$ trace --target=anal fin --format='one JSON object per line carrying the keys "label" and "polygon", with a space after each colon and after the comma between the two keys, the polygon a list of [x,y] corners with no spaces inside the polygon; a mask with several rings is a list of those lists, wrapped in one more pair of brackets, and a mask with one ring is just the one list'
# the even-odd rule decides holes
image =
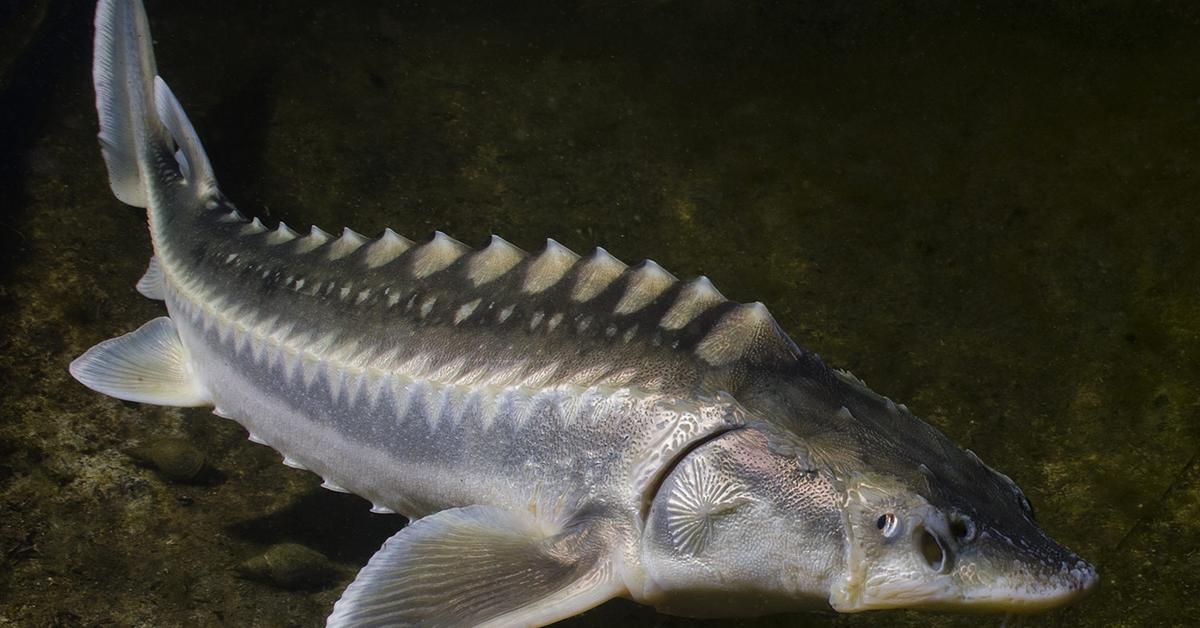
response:
{"label": "anal fin", "polygon": [[189,407],[211,405],[210,395],[192,372],[185,349],[180,340],[173,321],[167,317],[160,317],[150,321],[135,331],[103,342],[91,348],[71,363],[69,369],[72,376],[89,388],[118,399],[162,405]]}
{"label": "anal fin", "polygon": [[159,264],[156,256],[151,256],[147,269],[136,285],[137,291],[145,297],[156,300],[165,300],[165,295],[163,286],[164,279],[160,264]]}
{"label": "anal fin", "polygon": [[559,530],[547,530],[531,515],[485,506],[471,506],[447,510],[416,521],[390,538],[345,591],[328,619],[327,628],[401,626],[443,627],[460,626],[540,626],[578,614],[626,591],[623,584],[614,572],[607,549],[584,524]]}

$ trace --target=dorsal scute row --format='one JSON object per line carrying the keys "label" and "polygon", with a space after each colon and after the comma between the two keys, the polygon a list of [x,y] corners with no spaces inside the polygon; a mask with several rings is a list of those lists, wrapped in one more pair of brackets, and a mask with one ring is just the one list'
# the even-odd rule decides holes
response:
{"label": "dorsal scute row", "polygon": [[[242,223],[240,235],[262,237],[268,246],[285,245],[288,253],[344,267],[347,273],[367,273],[366,281],[345,281],[338,290],[312,290],[314,295],[338,298],[356,305],[378,303],[402,307],[429,322],[443,321],[456,326],[471,321],[481,323],[484,312],[492,312],[496,323],[506,323],[514,309],[490,298],[501,294],[536,322],[528,328],[549,330],[574,328],[580,334],[595,322],[591,330],[606,330],[611,338],[623,329],[626,342],[638,331],[657,326],[660,332],[690,339],[684,343],[702,361],[716,368],[764,356],[789,358],[792,346],[762,303],[740,304],[730,303],[704,275],[683,283],[651,259],[630,267],[599,247],[582,257],[551,238],[533,255],[495,235],[481,249],[473,249],[439,231],[419,245],[389,229],[373,240],[346,227],[337,239],[315,226],[303,238],[283,223],[271,231],[256,220]],[[438,289],[450,294],[440,299],[414,296],[421,289]]]}

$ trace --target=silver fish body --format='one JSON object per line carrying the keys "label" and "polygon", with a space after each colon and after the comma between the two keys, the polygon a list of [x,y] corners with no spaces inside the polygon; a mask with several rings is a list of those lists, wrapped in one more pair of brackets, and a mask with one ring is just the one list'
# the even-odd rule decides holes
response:
{"label": "silver fish body", "polygon": [[198,139],[167,85],[156,77],[144,12],[136,0],[103,0],[98,8],[95,75],[101,139],[114,192],[123,202],[148,208],[155,257],[137,289],[164,302],[169,316],[93,348],[71,365],[82,383],[114,397],[170,405],[210,405],[283,455],[285,464],[311,470],[330,488],[362,495],[380,512],[398,512],[416,521],[387,542],[341,597],[329,625],[542,625],[622,595],[683,615],[745,615],[824,606],[844,611],[902,607],[1038,610],[1074,600],[1096,584],[1095,569],[1048,538],[1034,523],[1020,489],[912,414],[793,344],[762,305],[726,300],[704,277],[682,282],[651,261],[628,267],[599,248],[582,257],[551,240],[531,255],[498,238],[476,251],[439,232],[420,244],[389,231],[372,240],[347,229],[336,238],[314,227],[307,235],[245,219],[221,194]]}

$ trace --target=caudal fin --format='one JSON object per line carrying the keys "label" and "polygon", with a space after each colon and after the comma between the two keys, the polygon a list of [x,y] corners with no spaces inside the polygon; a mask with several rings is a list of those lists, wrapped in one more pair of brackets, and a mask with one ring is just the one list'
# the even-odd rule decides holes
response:
{"label": "caudal fin", "polygon": [[[185,210],[218,192],[208,159],[189,121],[167,85],[157,76],[147,18],[140,0],[100,0],[96,11],[93,74],[100,125],[99,139],[115,196],[124,203],[150,209],[152,225],[158,213]],[[72,362],[69,371],[78,381],[95,390],[120,399],[174,406],[209,405],[212,399],[192,367],[189,355],[171,318],[161,317],[126,335],[100,343]],[[152,298],[164,299],[166,280],[157,258],[152,258],[150,266],[137,287],[141,293]]]}
{"label": "caudal fin", "polygon": [[108,170],[111,188],[118,199],[131,206],[148,207],[154,194],[171,185],[182,184],[196,199],[211,194],[217,187],[208,159],[190,122],[168,87],[157,74],[147,18],[140,0],[100,0],[96,11],[93,76],[100,127],[99,139]]}

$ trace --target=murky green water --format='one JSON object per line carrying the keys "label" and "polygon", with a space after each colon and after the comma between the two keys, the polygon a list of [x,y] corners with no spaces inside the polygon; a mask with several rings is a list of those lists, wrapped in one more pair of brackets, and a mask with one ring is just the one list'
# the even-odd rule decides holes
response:
{"label": "murky green water", "polygon": [[[1200,25],[1195,9],[1117,2],[999,10],[884,2],[852,9],[711,2],[614,3],[583,1],[553,9],[450,8],[390,2],[303,2],[151,2],[161,70],[193,117],[229,197],[264,221],[422,236],[437,228],[475,245],[494,232],[530,250],[548,235],[579,251],[599,244],[627,262],[652,257],[681,278],[704,273],[731,298],[763,301],[797,341],[902,402],[1024,486],[1049,533],[1099,566],[1103,587],[1078,606],[1044,616],[1008,619],[1010,625],[1184,625],[1200,616],[1200,164]],[[132,289],[150,253],[142,216],[111,198],[96,143],[90,79],[90,9],[34,0],[3,12],[0,199],[4,202],[0,288],[0,625],[319,625],[349,577],[402,521],[368,514],[361,499],[321,491],[314,476],[281,466],[275,453],[247,442],[241,429],[206,412],[125,404],[90,393],[67,377],[66,363],[96,341],[128,331],[162,311]],[[328,589],[290,591],[242,579],[233,567],[284,540],[327,553],[344,571]],[[129,448],[165,436],[185,436],[206,452],[216,475],[193,485],[171,482],[128,457]],[[1004,618],[882,612],[849,617],[819,614],[702,623],[706,625],[1000,625]],[[691,625],[616,601],[565,625]]]}

